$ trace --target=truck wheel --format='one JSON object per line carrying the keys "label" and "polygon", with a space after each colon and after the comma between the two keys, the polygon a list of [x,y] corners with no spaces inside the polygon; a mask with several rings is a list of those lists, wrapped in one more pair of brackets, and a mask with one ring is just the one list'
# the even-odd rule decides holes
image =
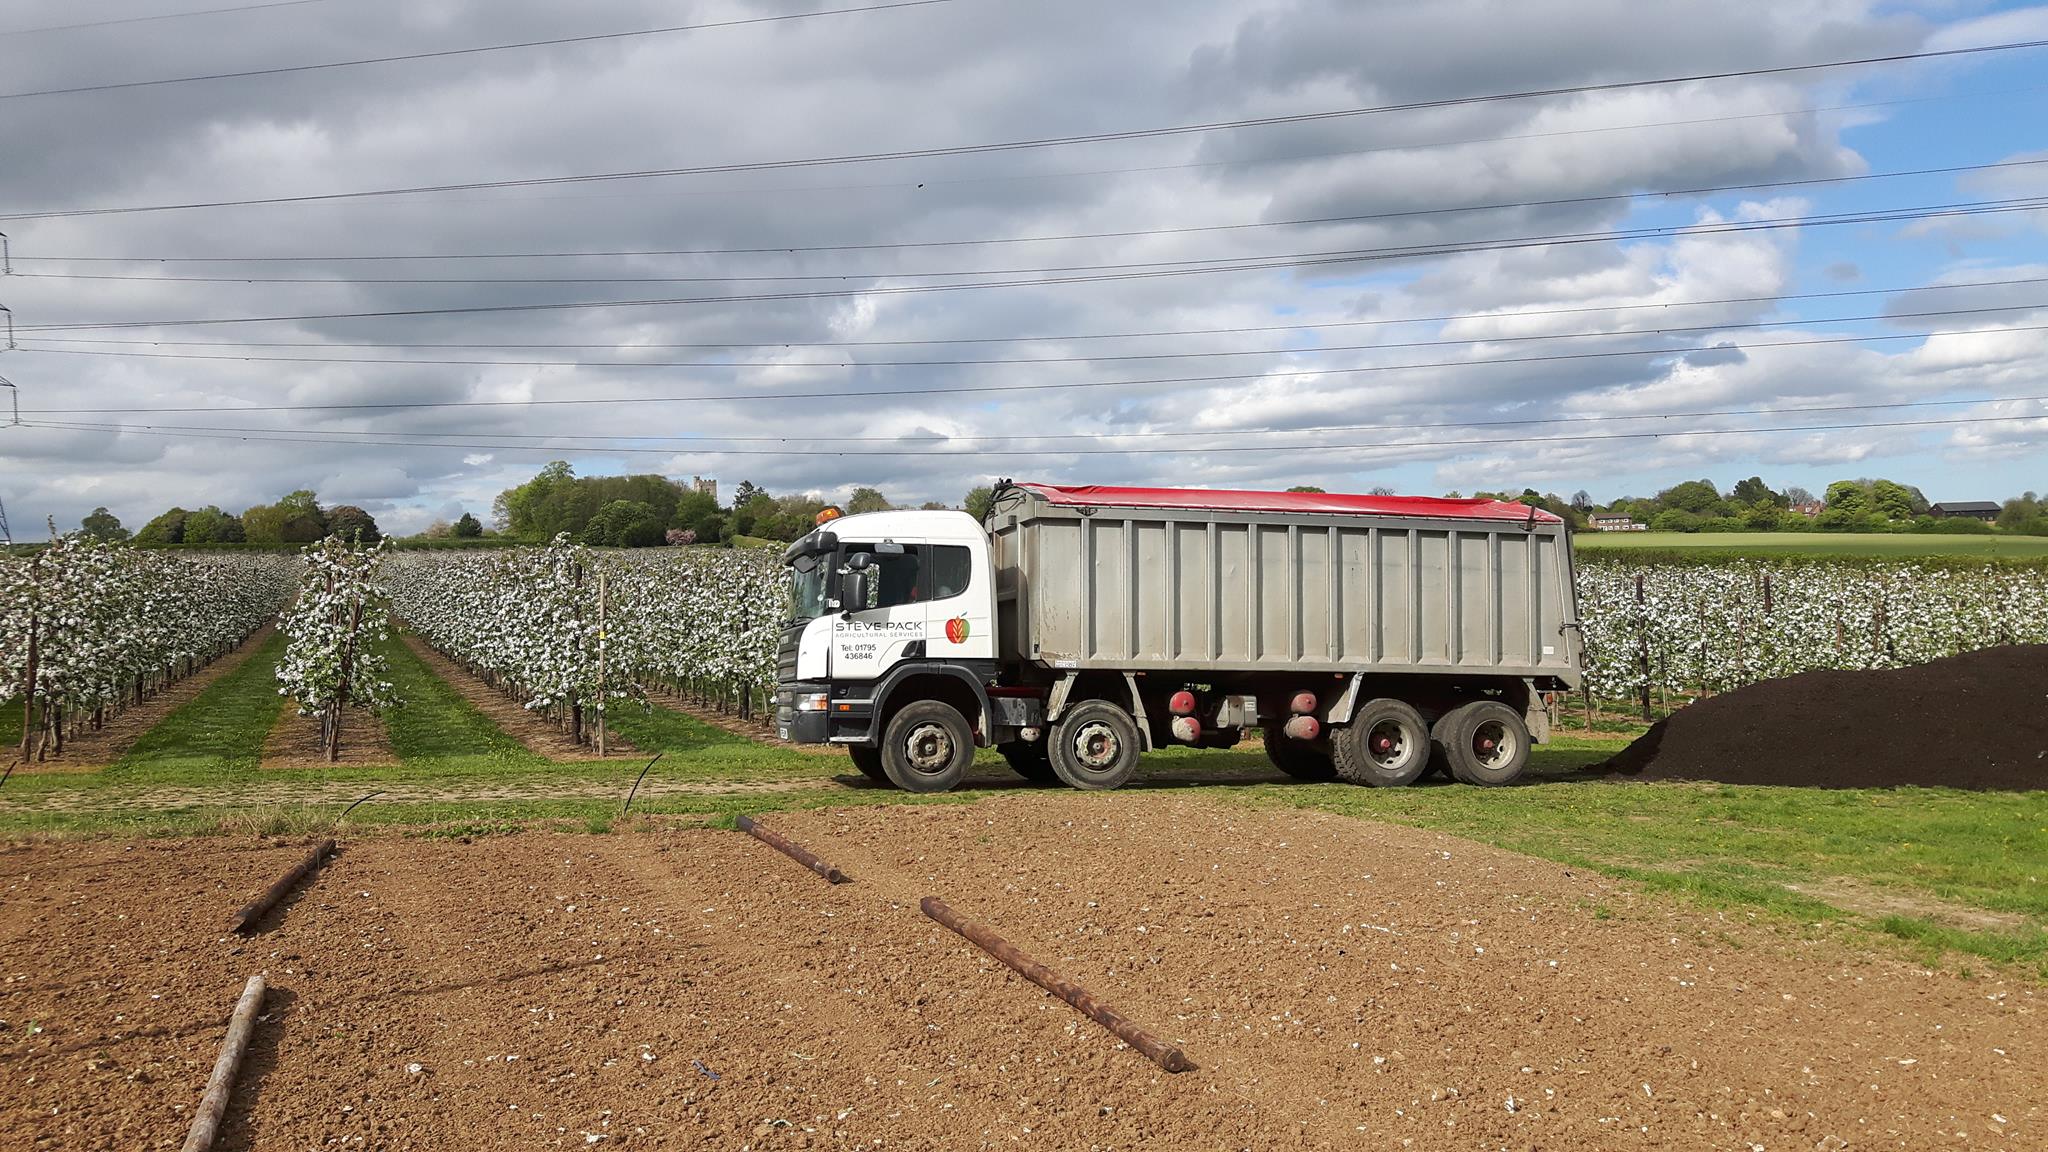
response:
{"label": "truck wheel", "polygon": [[1292,739],[1276,728],[1264,728],[1262,732],[1265,750],[1271,762],[1284,773],[1298,780],[1318,782],[1326,782],[1336,779],[1337,771],[1329,755],[1316,746]]}
{"label": "truck wheel", "polygon": [[1010,742],[999,745],[998,750],[1008,765],[1017,775],[1030,782],[1048,785],[1058,783],[1059,779],[1050,762],[1046,743],[1042,740],[1034,742]]}
{"label": "truck wheel", "polygon": [[1337,775],[1348,782],[1384,787],[1411,784],[1428,769],[1431,751],[1428,727],[1414,707],[1392,698],[1379,698],[1358,707],[1350,724],[1331,734],[1332,759]]}
{"label": "truck wheel", "polygon": [[1466,784],[1488,786],[1506,785],[1517,779],[1526,768],[1532,742],[1523,717],[1505,704],[1490,700],[1474,702],[1461,707],[1440,722],[1445,728],[1442,746],[1453,778]]}
{"label": "truck wheel", "polygon": [[884,769],[881,749],[858,746],[849,746],[848,751],[852,762],[862,775],[881,785],[890,786],[892,782]]}
{"label": "truck wheel", "polygon": [[1050,763],[1060,779],[1078,790],[1108,790],[1120,787],[1134,774],[1142,749],[1141,738],[1135,722],[1125,710],[1106,701],[1090,700],[1071,707],[1052,728],[1050,738]]}
{"label": "truck wheel", "polygon": [[975,749],[972,730],[964,717],[953,707],[941,701],[927,700],[910,703],[895,715],[887,726],[882,751],[882,763],[890,781],[908,792],[926,793],[949,791],[961,782],[973,760]]}

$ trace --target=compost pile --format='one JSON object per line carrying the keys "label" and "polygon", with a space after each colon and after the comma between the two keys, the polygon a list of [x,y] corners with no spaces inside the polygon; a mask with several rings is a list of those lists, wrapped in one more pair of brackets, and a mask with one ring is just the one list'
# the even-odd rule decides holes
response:
{"label": "compost pile", "polygon": [[1935,786],[1979,790],[2032,790],[2048,788],[2048,644],[1985,649],[1907,668],[1867,671],[1817,671],[1762,682],[1690,705],[1660,723],[1600,767],[1625,778],[1833,788]]}

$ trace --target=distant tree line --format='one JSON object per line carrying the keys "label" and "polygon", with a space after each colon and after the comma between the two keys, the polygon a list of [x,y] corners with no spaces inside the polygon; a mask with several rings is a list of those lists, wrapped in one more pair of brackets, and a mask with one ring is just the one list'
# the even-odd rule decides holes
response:
{"label": "distant tree line", "polygon": [[193,511],[177,506],[164,511],[131,534],[106,507],[97,508],[81,520],[81,533],[88,538],[108,542],[131,541],[140,546],[260,544],[274,545],[311,543],[329,536],[375,544],[383,536],[374,518],[364,509],[349,504],[323,508],[312,491],[299,489],[273,504],[250,507],[237,516],[211,504]]}
{"label": "distant tree line", "polygon": [[1830,484],[1821,498],[1796,485],[1779,492],[1755,476],[1739,481],[1724,495],[1710,479],[1682,482],[1647,498],[1625,497],[1598,506],[1581,490],[1570,503],[1586,521],[1596,515],[1625,515],[1655,531],[1700,532],[1830,531],[1872,533],[1893,532],[1982,534],[2001,530],[2018,533],[2048,535],[2048,515],[2034,492],[2005,502],[1994,525],[1974,518],[1933,516],[1930,502],[1918,487],[1883,478],[1843,480]]}

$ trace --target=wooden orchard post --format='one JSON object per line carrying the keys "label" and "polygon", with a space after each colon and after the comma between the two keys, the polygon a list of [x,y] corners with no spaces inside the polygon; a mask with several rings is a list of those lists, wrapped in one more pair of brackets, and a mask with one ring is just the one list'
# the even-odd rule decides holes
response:
{"label": "wooden orchard post", "polygon": [[607,630],[606,574],[601,568],[597,575],[598,605],[598,643],[597,666],[598,692],[596,738],[596,748],[600,758],[606,754],[606,707],[607,703],[606,660]]}

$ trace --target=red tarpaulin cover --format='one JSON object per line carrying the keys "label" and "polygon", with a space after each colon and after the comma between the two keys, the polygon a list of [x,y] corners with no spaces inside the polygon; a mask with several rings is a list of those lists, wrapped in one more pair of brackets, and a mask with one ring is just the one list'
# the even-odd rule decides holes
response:
{"label": "red tarpaulin cover", "polygon": [[1367,515],[1530,522],[1555,525],[1561,519],[1546,511],[1518,503],[1484,499],[1354,495],[1350,494],[1055,485],[1022,483],[1015,486],[1036,494],[1052,504],[1067,506],[1126,507]]}

